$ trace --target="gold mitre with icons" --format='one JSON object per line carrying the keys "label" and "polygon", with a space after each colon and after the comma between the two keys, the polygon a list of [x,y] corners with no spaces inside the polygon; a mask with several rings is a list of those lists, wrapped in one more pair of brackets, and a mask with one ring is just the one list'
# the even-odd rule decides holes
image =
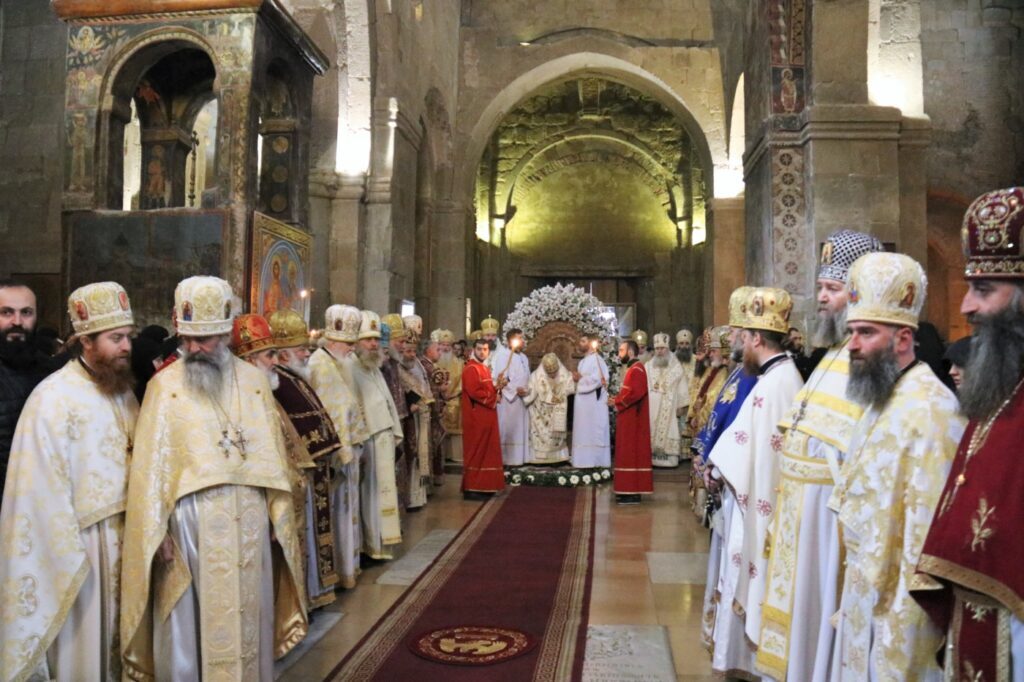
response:
{"label": "gold mitre with icons", "polygon": [[732,327],[729,325],[722,325],[711,328],[708,343],[708,349],[728,349],[730,346],[730,337],[732,334]]}
{"label": "gold mitre with icons", "polygon": [[646,347],[648,343],[648,334],[644,330],[638,329],[632,332],[630,336],[631,339],[640,346]]}
{"label": "gold mitre with icons", "polygon": [[273,312],[267,318],[278,348],[290,348],[309,345],[309,340],[308,328],[304,319],[298,312],[290,309],[281,309]]}
{"label": "gold mitre with icons", "polygon": [[454,334],[449,330],[439,328],[432,331],[430,335],[430,341],[437,343],[454,343]]}
{"label": "gold mitre with icons", "polygon": [[754,287],[748,286],[740,286],[731,293],[728,306],[729,316],[729,326],[742,328],[747,326],[749,298],[750,293]]}
{"label": "gold mitre with icons", "polygon": [[423,321],[421,316],[413,314],[402,317],[402,321],[408,335],[417,341],[422,338],[423,332]]}
{"label": "gold mitre with icons", "polygon": [[742,326],[747,329],[769,331],[784,334],[788,332],[790,319],[793,307],[793,302],[789,293],[784,289],[769,287],[758,287],[749,289],[748,296],[746,319]]}
{"label": "gold mitre with icons", "polygon": [[482,338],[483,333],[482,330],[478,329],[470,332],[467,339],[471,342],[474,342]]}
{"label": "gold mitre with icons", "polygon": [[498,334],[500,325],[498,321],[491,317],[487,317],[481,323],[480,330],[482,334]]}
{"label": "gold mitre with icons", "polygon": [[362,321],[362,315],[360,310],[354,306],[339,304],[333,304],[325,312],[325,327],[324,336],[329,341],[349,343],[357,343],[359,336],[359,332]]}
{"label": "gold mitre with icons", "polygon": [[232,330],[232,322],[236,314],[240,312],[240,302],[237,301],[229,284],[221,278],[209,276],[194,276],[181,281],[175,289],[175,306],[174,310],[175,326],[179,336],[205,336],[231,334]]}
{"label": "gold mitre with icons", "polygon": [[407,336],[407,330],[403,322],[402,315],[395,313],[389,313],[380,320],[383,324],[387,325],[390,331],[390,338],[392,341],[405,339]]}
{"label": "gold mitre with icons", "polygon": [[854,262],[850,269],[849,284],[849,302],[847,310],[847,322],[863,321],[910,327],[916,331],[926,295],[927,279],[922,267],[917,261],[903,254],[882,252],[864,255]]}
{"label": "gold mitre with icons", "polygon": [[654,337],[653,342],[653,346],[655,349],[664,348],[669,348],[670,344],[670,338],[668,334],[664,333],[657,333]]}
{"label": "gold mitre with icons", "polygon": [[680,329],[676,334],[676,343],[679,344],[686,342],[687,343],[693,343],[693,332],[687,329]]}
{"label": "gold mitre with icons", "polygon": [[86,335],[105,331],[135,324],[130,302],[125,289],[116,282],[109,281],[88,284],[78,288],[68,297],[68,310],[74,331],[77,335]]}
{"label": "gold mitre with icons", "polygon": [[361,322],[358,335],[358,340],[371,339],[381,339],[381,321],[377,313],[367,310],[361,311]]}

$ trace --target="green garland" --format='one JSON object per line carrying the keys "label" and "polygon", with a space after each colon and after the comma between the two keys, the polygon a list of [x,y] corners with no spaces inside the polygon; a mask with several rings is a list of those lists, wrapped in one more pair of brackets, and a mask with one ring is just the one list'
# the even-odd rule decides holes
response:
{"label": "green garland", "polygon": [[522,467],[507,468],[504,473],[506,483],[511,486],[574,487],[598,485],[612,480],[613,474],[609,468],[604,467],[580,469],[571,467],[526,466]]}

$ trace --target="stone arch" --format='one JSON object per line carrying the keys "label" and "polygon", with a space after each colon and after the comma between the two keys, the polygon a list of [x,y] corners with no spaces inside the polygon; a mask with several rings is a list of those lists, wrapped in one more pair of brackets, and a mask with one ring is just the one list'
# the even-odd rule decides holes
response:
{"label": "stone arch", "polygon": [[147,72],[167,57],[190,50],[198,50],[208,59],[213,69],[213,78],[209,85],[196,90],[184,111],[179,112],[185,120],[193,119],[210,99],[220,99],[220,90],[223,85],[218,77],[221,67],[215,51],[202,35],[192,30],[178,26],[156,29],[143,33],[121,47],[114,56],[101,84],[99,113],[93,172],[96,202],[104,208],[118,208],[122,207],[123,163],[122,151],[125,125],[131,120],[131,103],[140,82]]}
{"label": "stone arch", "polygon": [[555,134],[533,146],[508,174],[505,186],[495,199],[501,213],[509,215],[518,192],[528,188],[531,183],[531,168],[535,172],[558,160],[562,155],[559,148],[576,140],[599,140],[612,146],[627,149],[625,159],[637,167],[638,171],[646,176],[646,185],[658,187],[655,192],[666,207],[681,206],[683,201],[683,190],[672,169],[666,167],[653,151],[645,143],[633,136],[618,131],[581,128]]}
{"label": "stone arch", "polygon": [[712,169],[725,166],[727,162],[723,145],[718,153],[712,154],[706,131],[710,127],[711,121],[700,122],[682,96],[654,74],[631,62],[605,54],[593,52],[578,52],[548,61],[520,75],[488,103],[470,132],[465,147],[465,153],[456,171],[455,190],[465,196],[472,196],[476,168],[494,132],[505,115],[518,103],[543,86],[582,75],[594,75],[626,85],[654,98],[675,115],[695,144],[701,166],[707,170],[708,196],[713,196],[714,175]]}

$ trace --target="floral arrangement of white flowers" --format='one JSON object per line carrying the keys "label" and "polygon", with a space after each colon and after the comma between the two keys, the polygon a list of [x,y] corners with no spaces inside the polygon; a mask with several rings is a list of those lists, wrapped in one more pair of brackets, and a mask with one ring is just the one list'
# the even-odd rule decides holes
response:
{"label": "floral arrangement of white flowers", "polygon": [[510,470],[506,468],[504,475],[506,482],[513,487],[525,485],[555,487],[571,487],[595,485],[599,485],[611,479],[613,475],[611,470],[607,468],[584,469],[564,468],[544,471],[539,467],[535,469],[529,469],[525,472],[516,469]]}
{"label": "floral arrangement of white flowers", "polygon": [[614,335],[617,328],[616,320],[612,317],[603,316],[600,310],[603,306],[602,302],[582,288],[571,284],[559,284],[547,286],[535,290],[518,302],[505,321],[503,331],[516,328],[522,330],[527,341],[531,340],[539,329],[549,322],[560,321],[570,323],[585,334],[605,338]]}

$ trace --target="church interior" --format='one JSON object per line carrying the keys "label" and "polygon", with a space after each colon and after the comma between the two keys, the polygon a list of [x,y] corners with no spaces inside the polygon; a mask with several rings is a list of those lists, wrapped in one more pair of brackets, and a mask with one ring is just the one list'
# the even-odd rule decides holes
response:
{"label": "church interior", "polygon": [[[426,331],[445,328],[464,340],[489,317],[503,322],[530,291],[573,283],[615,312],[623,337],[640,328],[653,335],[727,324],[730,292],[744,284],[778,287],[793,297],[792,325],[809,333],[815,322],[818,256],[827,236],[843,227],[866,233],[923,265],[929,283],[923,318],[948,342],[971,333],[959,307],[965,292],[960,224],[971,199],[988,190],[1024,184],[1024,3],[1018,0],[112,0],[0,0],[0,275],[30,284],[38,299],[39,326],[71,334],[65,303],[69,292],[92,281],[116,280],[130,295],[137,325],[172,326],[175,284],[192,275],[221,276],[241,298],[246,313],[292,308],[317,330],[331,304],[421,317]],[[688,464],[654,473],[655,494],[638,507],[617,507],[608,485],[596,489],[588,624],[607,628],[607,647],[631,645],[639,653],[623,667],[593,667],[588,680],[716,680],[700,634],[709,535],[690,510]],[[396,562],[375,562],[312,619],[309,641],[277,664],[278,680],[353,679],[338,667],[383,622],[417,576],[394,575]],[[405,515],[398,560],[425,553],[419,572],[460,532],[471,528],[481,505],[463,500],[451,471],[422,513]],[[507,679],[438,673],[423,662],[422,679]],[[528,578],[504,575],[508,591],[530,590]]]}

